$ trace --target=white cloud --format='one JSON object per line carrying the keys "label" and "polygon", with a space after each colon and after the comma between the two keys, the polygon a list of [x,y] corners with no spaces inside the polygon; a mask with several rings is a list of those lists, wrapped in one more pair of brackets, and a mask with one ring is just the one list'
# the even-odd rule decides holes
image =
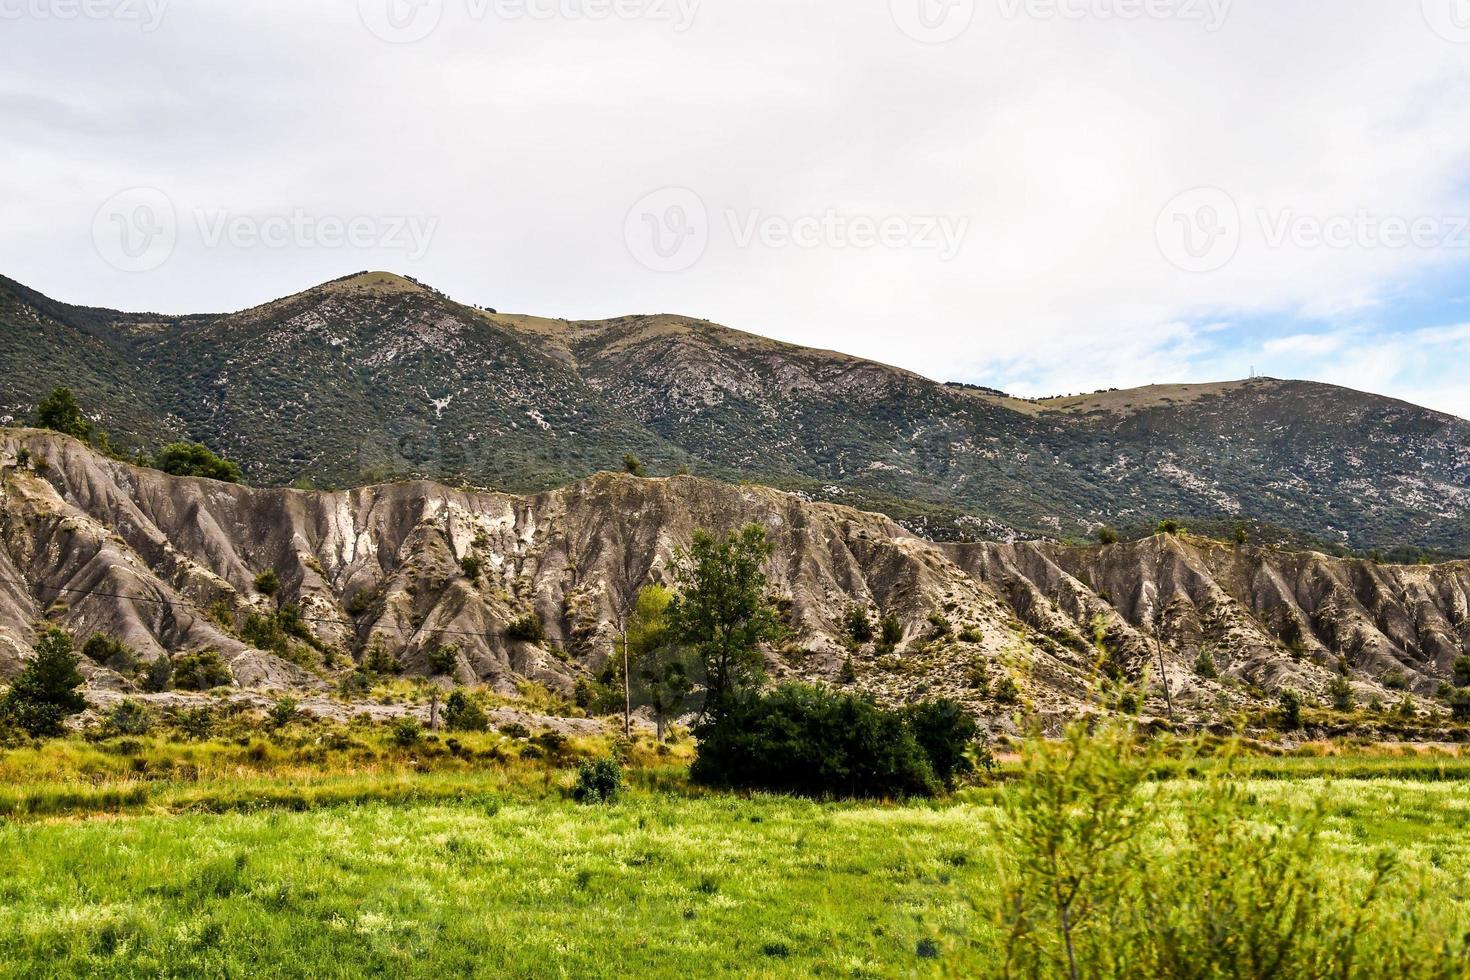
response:
{"label": "white cloud", "polygon": [[1283,355],[1320,356],[1340,350],[1347,338],[1342,334],[1299,334],[1270,340],[1263,345],[1264,352],[1269,355],[1279,356]]}
{"label": "white cloud", "polygon": [[1399,334],[1352,329],[1305,338],[1286,338],[1313,341],[1296,346],[1276,340],[1262,344],[1262,354],[1272,366],[1272,373],[1332,383],[1380,393],[1470,419],[1470,387],[1463,382],[1464,366],[1470,359],[1470,325],[1426,328]]}
{"label": "white cloud", "polygon": [[[1285,213],[1322,222],[1360,214],[1409,219],[1470,214],[1463,176],[1470,161],[1470,74],[1465,51],[1429,31],[1417,3],[1383,0],[1237,2],[1214,34],[1191,22],[1007,19],[985,3],[970,30],[948,45],[919,45],[894,26],[886,3],[839,0],[705,0],[687,32],[656,22],[473,19],[469,0],[446,0],[442,27],[420,44],[386,45],[360,24],[355,3],[197,1],[171,5],[156,32],[121,23],[9,21],[0,40],[0,163],[11,190],[0,203],[0,270],[69,301],[171,311],[243,307],[355,269],[386,266],[424,279],[467,301],[573,318],[677,310],[799,342],[876,357],[936,376],[1002,381],[1028,394],[1244,375],[1262,351],[1218,324],[1280,316],[1293,337],[1367,326],[1424,277],[1463,267],[1470,248],[1269,247],[1267,229]],[[185,213],[197,207],[257,214],[416,214],[441,220],[430,251],[418,262],[395,250],[209,248],[188,234],[160,270],[130,276],[102,264],[89,239],[96,207],[122,188],[162,187]],[[713,214],[956,216],[971,221],[962,252],[950,263],[928,250],[737,247],[718,222],[704,259],[682,274],[658,274],[637,265],[621,237],[630,205],[665,185],[696,189]],[[1154,237],[1160,209],[1180,192],[1205,185],[1228,190],[1242,214],[1239,254],[1219,272],[1188,274],[1164,261]],[[1313,369],[1412,388],[1419,358],[1377,363],[1318,346]]]}

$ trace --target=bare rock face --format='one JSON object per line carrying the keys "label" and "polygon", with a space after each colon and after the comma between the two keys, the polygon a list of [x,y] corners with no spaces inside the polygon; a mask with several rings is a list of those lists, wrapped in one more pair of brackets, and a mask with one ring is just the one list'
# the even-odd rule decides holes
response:
{"label": "bare rock face", "polygon": [[[769,654],[772,676],[854,684],[891,703],[949,694],[996,718],[1014,713],[1013,685],[1026,706],[1044,714],[1074,711],[1092,699],[1099,661],[1129,677],[1166,676],[1177,707],[1204,716],[1288,688],[1319,694],[1342,671],[1354,679],[1365,697],[1404,689],[1431,695],[1470,646],[1470,566],[1391,567],[1172,536],[1099,549],[1037,544],[936,545],[883,517],[754,486],[739,487],[686,477],[650,480],[603,474],[560,490],[529,496],[458,490],[423,481],[333,493],[254,488],[178,478],[101,457],[80,443],[51,433],[0,429],[0,677],[17,673],[41,624],[61,625],[81,641],[99,632],[128,644],[142,660],[209,649],[222,654],[241,689],[310,691],[324,687],[377,650],[421,675],[450,654],[456,680],[512,693],[526,680],[565,692],[606,665],[625,611],[642,585],[670,580],[671,563],[699,528],[721,533],[752,522],[764,525],[776,550],[768,574],[793,631],[790,644]],[[285,604],[294,604],[326,660],[311,671],[251,646],[240,637],[247,615],[272,615]],[[905,638],[892,652],[849,643],[843,620],[853,607],[901,620]],[[546,643],[513,640],[506,628],[529,614],[544,623]],[[85,665],[94,688],[125,693],[132,682],[98,665]],[[272,598],[255,592],[256,576],[274,569],[282,586]],[[1219,679],[1201,675],[1202,653],[1218,666]],[[482,570],[473,580],[464,570],[471,555]],[[22,447],[35,464],[17,466]]]}

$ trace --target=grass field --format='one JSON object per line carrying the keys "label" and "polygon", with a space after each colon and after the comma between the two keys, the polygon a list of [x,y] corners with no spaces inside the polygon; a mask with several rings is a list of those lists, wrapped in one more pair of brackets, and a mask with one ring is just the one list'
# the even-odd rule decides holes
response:
{"label": "grass field", "polygon": [[[0,825],[0,974],[20,976],[772,976],[995,976],[1002,954],[1000,858],[996,829],[1010,784],[968,790],[943,803],[902,805],[838,804],[701,794],[683,785],[676,762],[650,764],[634,773],[634,789],[614,805],[587,808],[565,798],[571,773],[548,762],[471,765],[453,756],[420,771],[376,748],[377,772],[307,771],[288,752],[251,770],[222,748],[195,751],[223,761],[183,780],[155,771],[151,779],[106,772],[16,786],[17,773],[103,765],[90,746],[63,744],[46,750],[55,758],[0,756],[11,813]],[[1327,814],[1318,860],[1346,880],[1367,880],[1381,851],[1394,853],[1402,885],[1391,919],[1405,929],[1470,930],[1470,762],[1444,757],[1358,758],[1255,760],[1243,786],[1260,821],[1289,825],[1321,802]],[[1179,777],[1153,786],[1161,805],[1175,806],[1192,781]]]}

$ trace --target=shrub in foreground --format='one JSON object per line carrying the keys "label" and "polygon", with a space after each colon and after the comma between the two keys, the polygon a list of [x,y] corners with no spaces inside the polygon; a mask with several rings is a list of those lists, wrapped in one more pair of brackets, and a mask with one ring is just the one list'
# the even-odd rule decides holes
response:
{"label": "shrub in foreground", "polygon": [[976,728],[960,706],[938,701],[897,713],[879,708],[870,698],[803,685],[785,685],[767,694],[749,695],[734,703],[723,718],[698,730],[699,753],[690,773],[695,782],[738,789],[761,790],[818,798],[894,798],[935,795],[970,767],[964,752],[975,738]]}
{"label": "shrub in foreground", "polygon": [[1425,897],[1397,871],[1391,851],[1368,859],[1361,875],[1343,875],[1339,864],[1324,859],[1330,828],[1324,805],[1298,810],[1287,823],[1263,822],[1255,795],[1224,767],[1184,790],[1172,803],[1153,790],[1151,776],[1162,749],[1144,745],[1132,723],[1114,722],[1092,730],[1085,722],[1071,725],[1061,740],[1032,739],[1025,752],[1022,775],[1008,791],[999,832],[1002,880],[1002,922],[1006,932],[1004,977],[1445,977],[1461,975],[1467,941],[1425,921],[1405,929],[1397,909],[1420,906]]}
{"label": "shrub in foreground", "polygon": [[577,781],[573,789],[573,798],[578,802],[586,804],[598,804],[610,802],[620,794],[623,788],[623,769],[613,758],[594,761],[584,762],[579,766]]}

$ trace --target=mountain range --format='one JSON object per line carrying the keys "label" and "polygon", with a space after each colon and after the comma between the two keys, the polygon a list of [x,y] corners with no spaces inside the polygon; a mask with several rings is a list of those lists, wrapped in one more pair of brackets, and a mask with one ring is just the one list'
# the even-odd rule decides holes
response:
{"label": "mountain range", "polygon": [[239,313],[179,316],[131,313],[68,305],[0,277],[0,424],[22,425],[51,386],[68,384],[116,448],[151,450],[181,438],[201,442],[241,464],[249,484],[337,489],[417,478],[515,493],[538,493],[622,466],[625,456],[637,456],[652,474],[688,473],[730,482],[756,483],[888,515],[915,534],[942,541],[1090,538],[1103,524],[1143,538],[1164,518],[1218,533],[1242,523],[1253,540],[1410,558],[1470,555],[1470,422],[1390,399],[1326,385],[1263,378],[1207,385],[1174,385],[1029,401],[984,388],[936,382],[905,370],[833,352],[801,348],[685,316],[653,315],[580,322],[512,314],[459,303],[414,280],[381,272],[352,275]]}
{"label": "mountain range", "polygon": [[[1095,701],[1097,672],[1150,683],[1145,709],[1206,723],[1260,707],[1284,688],[1329,701],[1345,679],[1358,703],[1431,705],[1470,648],[1470,563],[1402,567],[1177,534],[1094,547],[1042,542],[935,543],[916,537],[889,518],[774,490],[681,476],[649,479],[608,473],[533,496],[467,490],[418,480],[337,492],[260,488],[171,476],[104,456],[79,441],[49,431],[0,429],[0,680],[18,674],[40,626],[59,625],[80,640],[101,634],[130,651],[83,662],[92,689],[133,693],[153,661],[216,652],[235,687],[259,690],[325,691],[380,659],[412,675],[488,685],[504,695],[524,694],[529,683],[568,698],[607,667],[624,614],[641,585],[670,581],[670,565],[700,527],[719,533],[757,522],[772,542],[771,591],[789,627],[789,640],[768,654],[770,674],[854,687],[891,704],[944,693],[1001,726],[1020,709],[1040,718],[1070,716]],[[898,624],[887,645],[855,635],[848,624],[854,610]]]}

